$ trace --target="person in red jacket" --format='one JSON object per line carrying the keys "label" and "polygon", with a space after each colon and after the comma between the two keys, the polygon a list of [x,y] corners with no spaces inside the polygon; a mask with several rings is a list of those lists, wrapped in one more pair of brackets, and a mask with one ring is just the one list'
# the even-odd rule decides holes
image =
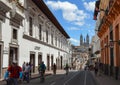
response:
{"label": "person in red jacket", "polygon": [[17,61],[13,61],[12,63],[13,64],[9,66],[7,70],[6,74],[9,74],[9,77],[7,81],[8,85],[13,85],[11,84],[15,85],[18,85],[18,79],[22,79],[22,68],[21,67],[17,65]]}

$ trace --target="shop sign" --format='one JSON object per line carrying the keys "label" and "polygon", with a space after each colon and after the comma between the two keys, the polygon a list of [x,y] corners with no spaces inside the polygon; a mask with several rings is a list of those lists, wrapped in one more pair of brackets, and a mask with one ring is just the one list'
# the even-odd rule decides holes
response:
{"label": "shop sign", "polygon": [[34,50],[40,50],[40,47],[36,46],[35,45]]}

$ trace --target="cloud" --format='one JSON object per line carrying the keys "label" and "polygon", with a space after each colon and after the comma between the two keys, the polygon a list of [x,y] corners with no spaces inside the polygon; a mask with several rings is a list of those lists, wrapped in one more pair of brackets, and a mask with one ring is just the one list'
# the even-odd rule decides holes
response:
{"label": "cloud", "polygon": [[58,10],[62,11],[62,14],[63,18],[69,22],[72,22],[76,25],[82,26],[83,25],[85,21],[83,21],[87,18],[87,14],[82,10],[78,9],[77,5],[71,3],[67,1],[62,2],[60,1],[52,1],[50,0],[45,3],[54,10]]}
{"label": "cloud", "polygon": [[94,11],[95,5],[95,1],[91,2],[84,2],[84,6],[86,10],[90,11]]}
{"label": "cloud", "polygon": [[84,25],[84,22],[74,22],[74,24],[80,26]]}
{"label": "cloud", "polygon": [[83,30],[80,28],[75,27],[72,27],[68,28],[68,30]]}
{"label": "cloud", "polygon": [[75,38],[71,38],[69,39],[73,44],[74,42],[77,46],[79,44],[79,40],[73,39]]}
{"label": "cloud", "polygon": [[81,0],[84,1],[86,0]]}

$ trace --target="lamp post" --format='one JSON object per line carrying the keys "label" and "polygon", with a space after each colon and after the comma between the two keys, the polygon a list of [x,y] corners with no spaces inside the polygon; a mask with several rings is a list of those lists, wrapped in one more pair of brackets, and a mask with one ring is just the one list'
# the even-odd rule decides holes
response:
{"label": "lamp post", "polygon": [[110,46],[113,46],[115,42],[119,45],[120,45],[120,40],[115,41],[111,40],[110,41]]}
{"label": "lamp post", "polygon": [[[113,48],[114,43],[117,43],[120,47],[120,40],[115,41],[111,40],[110,41],[110,47]],[[117,80],[118,79],[119,67],[117,65],[115,68],[115,79]]]}

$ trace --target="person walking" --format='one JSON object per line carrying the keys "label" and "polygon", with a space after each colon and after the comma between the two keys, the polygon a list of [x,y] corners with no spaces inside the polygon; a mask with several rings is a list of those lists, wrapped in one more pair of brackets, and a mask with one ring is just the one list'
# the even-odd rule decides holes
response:
{"label": "person walking", "polygon": [[25,69],[26,63],[24,62],[22,66],[22,70],[24,71]]}
{"label": "person walking", "polygon": [[26,82],[29,83],[30,76],[30,72],[31,68],[28,63],[26,63],[24,72],[24,76],[23,80],[24,80],[28,81]]}
{"label": "person walking", "polygon": [[17,61],[13,61],[12,63],[13,64],[9,66],[5,74],[4,79],[8,79],[5,81],[7,81],[7,85],[18,85],[18,79],[20,79],[21,81],[22,77],[22,68],[21,67],[17,65]]}
{"label": "person walking", "polygon": [[53,74],[56,75],[56,70],[57,68],[55,62],[53,65]]}
{"label": "person walking", "polygon": [[68,75],[69,69],[69,67],[67,63],[65,67],[66,73],[66,75]]}
{"label": "person walking", "polygon": [[98,64],[99,63],[95,62],[94,73],[95,71],[95,76],[97,76],[98,72]]}

